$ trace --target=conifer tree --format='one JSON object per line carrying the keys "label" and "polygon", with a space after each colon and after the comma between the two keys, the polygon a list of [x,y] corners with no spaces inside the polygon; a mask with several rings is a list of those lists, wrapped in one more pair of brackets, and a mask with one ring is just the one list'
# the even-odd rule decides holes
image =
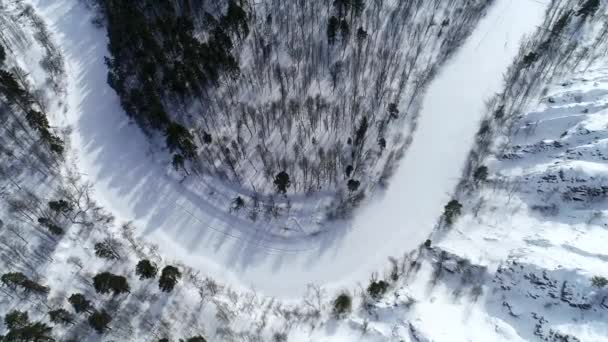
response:
{"label": "conifer tree", "polygon": [[340,21],[334,16],[333,16],[329,19],[327,29],[327,37],[329,45],[333,45],[335,43],[337,32],[339,28],[340,24]]}
{"label": "conifer tree", "polygon": [[108,272],[103,272],[96,275],[93,279],[94,287],[97,292],[102,294],[106,294],[111,292],[115,295],[130,292],[130,288],[126,278],[122,276],[118,276]]}
{"label": "conifer tree", "polygon": [[577,16],[584,16],[582,17],[592,16],[596,13],[599,8],[600,4],[600,0],[587,0],[580,8],[577,13]]}
{"label": "conifer tree", "polygon": [[289,176],[285,171],[282,171],[276,175],[275,178],[274,183],[276,187],[278,192],[284,194],[288,191],[287,190],[291,185],[290,177]]}
{"label": "conifer tree", "polygon": [[73,323],[74,319],[73,315],[66,310],[62,308],[61,309],[57,309],[55,310],[49,311],[50,321],[56,324],[66,325],[71,324]]}
{"label": "conifer tree", "polygon": [[30,323],[27,312],[23,312],[14,310],[6,314],[4,322],[9,332],[1,338],[1,341],[6,342],[53,342],[56,340],[51,337],[51,328],[45,324],[40,322]]}
{"label": "conifer tree", "polygon": [[99,334],[103,334],[109,329],[108,324],[112,321],[112,317],[104,310],[100,311],[96,311],[89,316],[88,321],[89,325]]}
{"label": "conifer tree", "polygon": [[68,300],[69,302],[73,307],[77,314],[78,313],[83,313],[81,312],[91,313],[93,307],[90,301],[86,299],[86,297],[82,294],[77,293],[71,295]]}
{"label": "conifer tree", "polygon": [[28,293],[32,292],[39,295],[46,295],[50,290],[49,288],[29,279],[29,278],[22,273],[18,272],[11,272],[3,275],[0,279],[3,285],[7,286],[14,289],[20,288],[24,290],[24,292]]}
{"label": "conifer tree", "polygon": [[159,288],[164,292],[171,292],[181,277],[181,273],[176,267],[172,266],[166,266],[162,271],[161,276],[159,280]]}
{"label": "conifer tree", "polygon": [[136,274],[139,276],[140,280],[146,279],[150,279],[155,277],[158,271],[158,269],[155,263],[154,263],[149,260],[143,259],[145,260],[140,260],[136,266]]}

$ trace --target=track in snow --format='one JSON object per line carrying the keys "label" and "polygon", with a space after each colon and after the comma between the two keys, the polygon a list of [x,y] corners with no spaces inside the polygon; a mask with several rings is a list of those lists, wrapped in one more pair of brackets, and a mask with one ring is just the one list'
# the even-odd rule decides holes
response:
{"label": "track in snow", "polygon": [[71,124],[74,128],[72,145],[78,156],[78,167],[94,182],[98,200],[115,214],[119,220],[133,220],[142,235],[159,244],[161,255],[180,260],[223,281],[252,287],[274,296],[289,297],[301,295],[307,283],[323,284],[329,288],[350,285],[357,281],[366,281],[371,273],[385,266],[388,256],[398,256],[416,247],[428,236],[457,182],[485,109],[484,102],[502,88],[502,76],[518,51],[520,39],[542,21],[546,5],[532,0],[497,0],[459,52],[446,64],[428,89],[413,142],[395,174],[385,196],[359,211],[351,225],[332,228],[329,232],[305,239],[288,240],[258,234],[247,227],[247,222],[225,216],[217,217],[201,198],[166,176],[164,167],[147,154],[149,143],[137,127],[129,124],[115,93],[106,83],[106,68],[102,60],[107,53],[105,32],[92,26],[86,9],[76,0],[51,1],[30,0],[49,24],[65,54],[69,77],[68,102],[70,109],[62,123]]}

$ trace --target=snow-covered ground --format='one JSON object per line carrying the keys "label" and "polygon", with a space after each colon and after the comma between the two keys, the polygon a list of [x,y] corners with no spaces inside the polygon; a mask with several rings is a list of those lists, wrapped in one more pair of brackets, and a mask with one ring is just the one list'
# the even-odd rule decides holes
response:
{"label": "snow-covered ground", "polygon": [[[228,216],[215,217],[198,194],[190,193],[166,174],[161,162],[143,152],[149,145],[138,129],[126,122],[113,92],[105,84],[103,32],[91,28],[87,11],[75,1],[54,2],[31,0],[46,20],[66,58],[68,106],[65,117],[55,117],[56,122],[73,126],[72,142],[80,171],[96,184],[96,197],[119,218],[117,223],[90,230],[74,225],[63,238],[50,239],[34,227],[22,227],[6,212],[0,227],[28,231],[27,240],[6,229],[1,231],[3,263],[10,271],[23,270],[52,289],[47,298],[2,288],[0,314],[17,307],[46,322],[49,308],[68,307],[66,296],[81,291],[115,317],[106,339],[138,341],[203,334],[210,341],[465,341],[608,341],[608,289],[593,285],[592,277],[608,277],[604,244],[608,236],[608,168],[608,71],[602,49],[588,66],[576,57],[591,43],[603,49],[608,42],[595,38],[608,30],[604,15],[584,26],[575,20],[569,27],[584,41],[569,58],[558,60],[566,65],[576,59],[577,68],[559,70],[560,78],[547,73],[539,96],[532,91],[522,112],[513,112],[513,130],[502,129],[491,139],[491,154],[481,160],[489,169],[489,178],[456,195],[463,204],[463,214],[450,230],[442,227],[434,233],[431,248],[417,247],[428,236],[458,180],[480,120],[487,112],[485,100],[502,89],[501,75],[516,54],[521,37],[541,21],[544,6],[536,1],[498,1],[458,55],[447,65],[429,88],[415,139],[385,196],[359,213],[351,225],[327,230],[335,233],[306,238],[271,238]],[[136,261],[144,256],[163,264],[176,260],[184,276],[172,294],[159,293],[155,282],[138,280],[132,273]],[[112,297],[94,292],[90,283],[93,273],[107,270],[127,276],[132,288],[131,294]],[[94,256],[92,244],[109,236],[121,240],[123,260],[108,261]],[[19,65],[36,71],[30,76],[36,89],[44,84],[44,73],[36,65],[43,51],[32,41]],[[329,315],[336,288],[353,294],[353,312],[338,321]],[[55,336],[90,341],[100,340],[88,327],[82,315],[74,327],[54,327]],[[373,300],[365,295],[371,272],[390,283],[385,295]],[[158,251],[133,239],[120,223],[134,218],[136,233],[159,247]],[[305,283],[323,284],[319,298],[311,291],[300,301]],[[397,256],[392,270],[397,276],[381,273],[390,255]],[[54,195],[52,188],[36,191],[43,203]],[[17,198],[30,196],[7,185],[2,191],[13,189]],[[239,288],[250,285],[262,291],[263,295]],[[23,177],[16,180],[27,186],[38,184]],[[279,301],[268,297],[276,295],[293,300]],[[39,246],[37,239],[50,240]],[[223,282],[215,284],[207,275]]]}
{"label": "snow-covered ground", "polygon": [[32,0],[33,5],[48,22],[64,52],[69,75],[68,98],[69,111],[60,123],[74,126],[73,143],[79,168],[95,185],[96,195],[100,202],[123,220],[132,220],[139,229],[138,234],[159,245],[162,255],[180,260],[226,282],[242,284],[276,296],[300,295],[306,283],[317,283],[336,288],[367,279],[372,272],[385,263],[389,256],[399,255],[418,246],[430,233],[460,175],[461,169],[484,111],[484,101],[501,89],[501,76],[517,52],[521,38],[541,22],[545,6],[539,2],[503,0],[495,4],[457,55],[444,68],[428,89],[414,140],[385,195],[359,212],[352,223],[341,223],[321,234],[304,239],[283,239],[269,236],[239,219],[218,213],[206,203],[207,199],[189,191],[166,175],[166,169],[146,152],[149,143],[136,127],[128,123],[115,94],[105,83],[106,71],[102,58],[106,53],[104,32],[93,27],[87,19],[90,14],[76,1],[51,2]]}

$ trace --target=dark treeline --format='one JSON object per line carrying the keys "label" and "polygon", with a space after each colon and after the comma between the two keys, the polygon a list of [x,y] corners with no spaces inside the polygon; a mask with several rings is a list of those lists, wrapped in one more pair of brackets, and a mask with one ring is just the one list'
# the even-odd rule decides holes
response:
{"label": "dark treeline", "polygon": [[[169,148],[177,154],[174,160],[183,163],[183,159],[193,159],[196,155],[196,146],[189,131],[173,120],[171,115],[167,113],[168,101],[183,101],[188,98],[200,96],[207,88],[218,84],[220,77],[236,78],[239,74],[239,66],[231,52],[233,45],[231,35],[246,37],[249,32],[244,11],[235,2],[230,2],[225,15],[216,16],[204,11],[198,2],[182,1],[172,2],[168,1],[100,0],[99,4],[107,25],[111,58],[105,59],[109,68],[108,83],[119,93],[124,109],[144,128],[163,131]],[[205,28],[206,38],[200,39],[201,26]]]}

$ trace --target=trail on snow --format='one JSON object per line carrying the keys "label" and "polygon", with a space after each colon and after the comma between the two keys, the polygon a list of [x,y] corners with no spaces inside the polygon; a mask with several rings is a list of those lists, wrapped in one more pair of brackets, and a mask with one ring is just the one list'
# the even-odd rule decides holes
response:
{"label": "trail on snow", "polygon": [[457,182],[485,109],[484,102],[501,89],[503,74],[517,53],[521,39],[541,23],[546,5],[532,0],[498,0],[459,51],[444,67],[428,89],[413,141],[383,197],[361,209],[352,223],[334,227],[324,234],[292,240],[262,236],[247,227],[247,223],[231,217],[214,215],[213,208],[201,198],[167,176],[165,167],[150,154],[148,140],[135,125],[129,123],[116,95],[106,82],[107,72],[103,59],[107,54],[105,32],[90,23],[90,12],[77,0],[52,1],[30,0],[47,21],[64,51],[68,68],[68,112],[64,118],[54,118],[58,124],[68,124],[73,126],[72,147],[78,158],[78,167],[95,186],[97,200],[123,221],[133,221],[139,233],[158,245],[162,256],[179,260],[225,282],[253,287],[265,293],[287,298],[301,295],[309,282],[335,288],[367,280],[372,272],[385,267],[388,256],[399,256],[418,246],[431,232]]}

